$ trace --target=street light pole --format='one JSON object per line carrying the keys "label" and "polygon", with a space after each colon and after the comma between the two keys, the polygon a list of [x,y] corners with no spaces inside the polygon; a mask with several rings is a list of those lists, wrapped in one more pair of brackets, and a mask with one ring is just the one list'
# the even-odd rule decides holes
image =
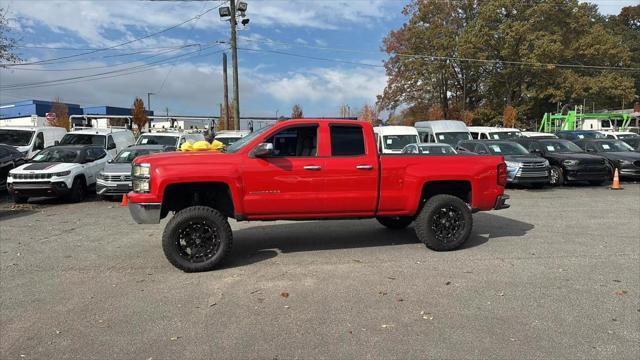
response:
{"label": "street light pole", "polygon": [[[151,95],[155,95],[155,93],[148,92],[147,95],[148,98],[147,107],[149,114],[150,116],[151,114],[151,106],[150,97]],[[148,131],[151,127],[150,121],[148,121],[147,124],[147,129]]]}
{"label": "street light pole", "polygon": [[240,130],[240,117],[239,94],[238,66],[237,51],[237,42],[236,29],[237,25],[236,14],[236,0],[230,0],[230,7],[231,13],[230,20],[231,32],[231,36],[230,43],[231,41],[232,59],[233,75],[234,115],[234,125],[235,130]]}

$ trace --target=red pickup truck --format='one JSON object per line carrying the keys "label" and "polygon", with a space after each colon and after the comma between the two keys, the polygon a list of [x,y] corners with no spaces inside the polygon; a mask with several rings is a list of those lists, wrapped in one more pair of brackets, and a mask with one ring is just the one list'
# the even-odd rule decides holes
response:
{"label": "red pickup truck", "polygon": [[132,171],[133,191],[128,194],[130,212],[135,222],[143,224],[157,223],[171,212],[175,213],[166,226],[162,238],[163,249],[167,258],[174,266],[185,271],[205,271],[215,268],[231,250],[232,232],[227,219],[233,218],[239,221],[374,218],[387,228],[402,229],[414,222],[416,235],[427,247],[439,251],[456,249],[467,239],[472,227],[472,212],[507,208],[506,197],[503,193],[508,175],[503,158],[498,156],[471,156],[379,155],[372,125],[362,121],[318,119],[299,119],[281,122],[254,132],[229,146],[225,152],[177,152],[157,154],[135,158]]}

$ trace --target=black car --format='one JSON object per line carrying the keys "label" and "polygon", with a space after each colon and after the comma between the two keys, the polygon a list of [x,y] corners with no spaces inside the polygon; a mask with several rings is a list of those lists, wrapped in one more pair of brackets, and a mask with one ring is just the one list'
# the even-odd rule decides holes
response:
{"label": "black car", "polygon": [[621,140],[631,146],[636,152],[640,152],[640,136],[636,137],[634,137],[621,139]]}
{"label": "black car", "polygon": [[21,165],[25,163],[24,154],[23,154],[12,146],[4,145],[0,145],[0,190],[6,189],[6,182],[8,174],[10,170]]}
{"label": "black car", "polygon": [[607,159],[612,167],[618,169],[620,177],[627,178],[640,179],[640,153],[634,151],[632,147],[626,143],[620,140],[600,139],[585,140],[575,141],[575,144],[587,152],[596,154]]}
{"label": "black car", "polygon": [[605,135],[598,131],[592,130],[576,130],[572,131],[560,131],[555,133],[556,136],[561,139],[572,140],[592,139],[596,139],[605,138]]}
{"label": "black car", "polygon": [[550,180],[550,169],[549,162],[545,159],[530,153],[522,146],[516,142],[510,141],[478,140],[470,140],[458,142],[458,149],[472,152],[481,155],[503,155],[507,166],[508,183],[517,184],[540,185],[549,184]]}
{"label": "black car", "polygon": [[542,139],[538,140],[529,138],[530,139],[517,139],[515,141],[527,148],[530,152],[541,156],[548,160],[551,166],[550,173],[550,184],[556,186],[561,185],[571,181],[586,181],[593,185],[600,185],[611,178],[611,169],[606,159],[600,156],[588,154],[573,142],[562,139]]}

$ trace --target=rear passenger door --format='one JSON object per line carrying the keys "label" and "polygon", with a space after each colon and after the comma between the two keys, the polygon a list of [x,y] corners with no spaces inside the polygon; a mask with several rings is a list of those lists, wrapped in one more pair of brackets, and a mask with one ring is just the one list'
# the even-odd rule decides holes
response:
{"label": "rear passenger door", "polygon": [[329,157],[325,163],[324,170],[325,189],[323,194],[326,211],[330,215],[369,216],[374,214],[377,201],[379,164],[377,154],[367,153],[368,149],[375,149],[375,146],[367,145],[362,126],[353,124],[334,124],[329,124],[330,144],[330,152]]}

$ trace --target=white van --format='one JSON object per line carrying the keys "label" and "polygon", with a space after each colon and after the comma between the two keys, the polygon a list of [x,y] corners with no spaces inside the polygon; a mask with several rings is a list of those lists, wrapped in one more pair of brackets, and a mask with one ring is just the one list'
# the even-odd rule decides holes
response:
{"label": "white van", "polygon": [[110,156],[113,157],[123,149],[135,144],[135,138],[132,132],[128,129],[114,128],[103,129],[93,128],[85,128],[80,130],[71,129],[73,130],[65,135],[60,142],[61,145],[99,145],[105,148]]}
{"label": "white van", "polygon": [[246,130],[222,130],[216,134],[214,139],[221,142],[227,146],[231,145],[238,140],[249,134],[250,132]]}
{"label": "white van", "polygon": [[377,127],[374,127],[374,132],[379,153],[382,154],[400,154],[405,146],[410,144],[419,143],[419,138],[417,128],[406,126],[381,126]]}
{"label": "white van", "polygon": [[180,132],[174,131],[165,131],[163,132],[154,132],[144,133],[137,139],[136,145],[162,145],[179,149],[181,145],[188,141],[194,143],[198,141],[205,141],[205,136],[201,133]]}
{"label": "white van", "polygon": [[458,142],[464,140],[471,140],[472,138],[464,122],[457,120],[435,120],[431,121],[420,121],[415,123],[415,127],[419,134],[422,143],[446,143],[455,148]]}
{"label": "white van", "polygon": [[0,128],[0,144],[12,146],[24,154],[25,158],[31,158],[40,151],[47,147],[55,145],[61,140],[67,132],[64,128],[48,126],[4,126]]}
{"label": "white van", "polygon": [[477,139],[484,140],[482,139],[493,140],[505,140],[516,139],[522,137],[520,130],[515,128],[486,127],[480,126],[469,126],[468,129],[473,139]]}

